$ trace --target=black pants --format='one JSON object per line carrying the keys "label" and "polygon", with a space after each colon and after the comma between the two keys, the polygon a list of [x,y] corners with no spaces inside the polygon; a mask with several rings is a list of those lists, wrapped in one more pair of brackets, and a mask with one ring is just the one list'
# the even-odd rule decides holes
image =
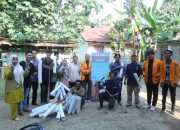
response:
{"label": "black pants", "polygon": [[119,87],[118,100],[117,98],[118,103],[120,103],[122,99],[121,97],[122,85],[122,80],[117,82],[119,82]]}
{"label": "black pants", "polygon": [[47,99],[49,90],[48,90],[51,85],[52,84],[50,84],[47,82],[43,83],[41,85],[41,102],[47,103]]}
{"label": "black pants", "polygon": [[[56,83],[57,82],[51,82],[50,89],[50,93],[54,90]],[[54,96],[51,96],[49,93],[49,98],[52,99],[54,99]]]}
{"label": "black pants", "polygon": [[91,98],[91,81],[89,79],[88,81],[84,81],[82,82],[83,86],[83,87],[85,90],[85,98],[86,100],[90,100]]}
{"label": "black pants", "polygon": [[176,92],[176,88],[171,86],[170,84],[164,84],[164,86],[162,88],[162,96],[163,94],[162,101],[162,109],[164,109],[165,111],[166,107],[166,99],[168,90],[168,88],[170,92],[172,107],[171,108],[173,111],[175,104],[175,100]]}
{"label": "black pants", "polygon": [[[108,101],[109,104],[109,98],[111,98],[109,94],[106,92],[104,92],[99,94],[99,98],[100,106],[103,107],[103,102],[104,100]],[[116,99],[117,99],[117,98],[116,97]],[[114,107],[114,106],[113,105],[113,107]]]}
{"label": "black pants", "polygon": [[153,96],[152,106],[156,106],[158,98],[158,92],[159,84],[148,83],[146,84],[147,92],[147,101],[148,105],[151,105],[152,94]]}
{"label": "black pants", "polygon": [[83,107],[84,104],[85,106],[85,96],[81,96],[81,110]]}
{"label": "black pants", "polygon": [[37,94],[38,86],[38,82],[36,81],[32,82],[31,81],[31,86],[33,91],[32,94],[32,104],[36,104],[37,100]]}

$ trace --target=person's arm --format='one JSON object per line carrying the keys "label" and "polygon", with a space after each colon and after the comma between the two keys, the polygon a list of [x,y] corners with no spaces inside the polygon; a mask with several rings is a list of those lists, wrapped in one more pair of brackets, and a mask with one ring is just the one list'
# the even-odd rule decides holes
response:
{"label": "person's arm", "polygon": [[145,68],[146,60],[143,64],[142,71],[143,76],[146,77],[147,75],[145,72]]}
{"label": "person's arm", "polygon": [[163,62],[161,62],[160,69],[160,86],[162,87],[164,85],[165,73],[165,66]]}
{"label": "person's arm", "polygon": [[5,67],[4,72],[5,78],[9,80],[12,80],[14,76],[13,71],[14,71],[14,67],[9,68],[11,67]]}
{"label": "person's arm", "polygon": [[78,92],[79,97],[80,96],[84,96],[85,94],[85,89],[81,87],[79,91]]}
{"label": "person's arm", "polygon": [[174,69],[175,73],[175,80],[173,85],[174,85],[175,88],[178,84],[179,78],[179,66],[177,62],[175,62],[175,71]]}

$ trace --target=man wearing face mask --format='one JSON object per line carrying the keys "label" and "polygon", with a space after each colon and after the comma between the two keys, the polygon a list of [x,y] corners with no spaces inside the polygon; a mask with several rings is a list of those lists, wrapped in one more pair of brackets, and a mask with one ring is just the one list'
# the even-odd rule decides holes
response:
{"label": "man wearing face mask", "polygon": [[[161,61],[154,58],[154,54],[156,54],[152,51],[150,51],[146,53],[147,59],[143,64],[143,69],[142,67],[144,79],[146,85],[147,91],[147,105],[143,107],[146,108],[150,108],[151,111],[154,111],[156,108],[156,106],[158,98],[158,88],[160,81],[160,77],[161,67],[162,69],[161,65]],[[153,96],[152,107],[151,104],[152,94]]]}
{"label": "man wearing face mask", "polygon": [[163,67],[160,79],[160,85],[162,88],[162,96],[163,94],[162,101],[162,112],[165,112],[166,108],[166,98],[168,90],[169,88],[171,99],[171,103],[172,103],[171,107],[171,111],[172,113],[174,112],[175,104],[176,88],[178,84],[179,78],[179,67],[178,62],[172,59],[172,54],[174,53],[170,50],[165,50],[164,55],[165,55],[165,59],[166,60],[162,61],[162,69]]}
{"label": "man wearing face mask", "polygon": [[76,80],[75,85],[76,86],[71,88],[71,93],[74,94],[75,94],[81,97],[81,110],[82,108],[85,103],[85,90],[82,86],[81,84],[81,80],[77,79],[79,80]]}

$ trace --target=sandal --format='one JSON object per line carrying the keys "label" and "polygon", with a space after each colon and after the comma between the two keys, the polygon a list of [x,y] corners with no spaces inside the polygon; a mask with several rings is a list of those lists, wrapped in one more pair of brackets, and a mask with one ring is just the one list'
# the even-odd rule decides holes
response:
{"label": "sandal", "polygon": [[13,120],[17,121],[21,121],[22,119],[18,116]]}

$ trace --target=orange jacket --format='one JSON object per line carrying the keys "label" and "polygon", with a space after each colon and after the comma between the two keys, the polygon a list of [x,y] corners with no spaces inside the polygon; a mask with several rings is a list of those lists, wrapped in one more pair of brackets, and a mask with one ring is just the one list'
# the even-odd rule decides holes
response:
{"label": "orange jacket", "polygon": [[[154,59],[152,71],[152,80],[153,84],[159,84],[160,83],[160,79],[161,65],[161,61],[156,59]],[[145,84],[146,83],[148,82],[148,65],[149,61],[147,60],[148,61],[144,61],[142,70],[143,72]]]}
{"label": "orange jacket", "polygon": [[89,79],[91,79],[91,63],[90,61],[87,69],[87,66],[86,61],[83,61],[81,64],[81,80],[84,81],[85,79],[85,75],[89,74]]}
{"label": "orange jacket", "polygon": [[[176,87],[178,85],[179,77],[179,66],[177,61],[173,60],[172,61],[170,65],[170,79],[171,85],[172,87]],[[160,83],[163,85],[165,81],[166,75],[166,61],[162,61],[161,66],[162,66],[162,70],[160,78]]]}

